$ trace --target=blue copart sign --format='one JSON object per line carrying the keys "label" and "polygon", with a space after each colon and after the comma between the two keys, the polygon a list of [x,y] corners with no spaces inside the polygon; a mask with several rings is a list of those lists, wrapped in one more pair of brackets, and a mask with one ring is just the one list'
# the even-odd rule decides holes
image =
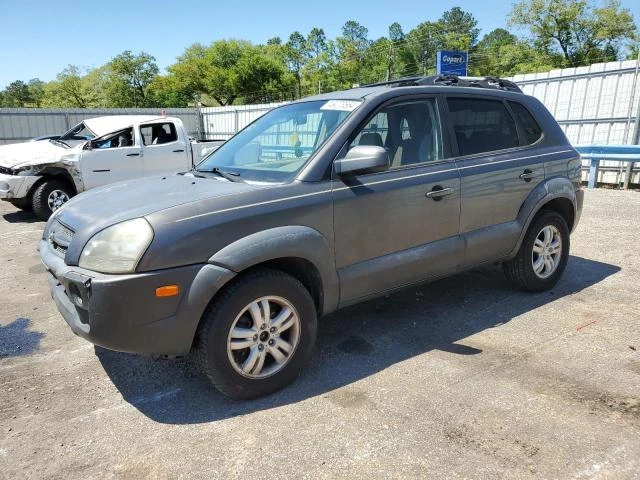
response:
{"label": "blue copart sign", "polygon": [[467,75],[468,53],[466,52],[450,51],[437,51],[437,74],[450,75],[465,76]]}

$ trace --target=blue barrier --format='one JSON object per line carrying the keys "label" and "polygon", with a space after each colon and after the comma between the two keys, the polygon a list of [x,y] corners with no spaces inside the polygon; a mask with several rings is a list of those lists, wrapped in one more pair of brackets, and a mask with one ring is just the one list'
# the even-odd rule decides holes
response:
{"label": "blue barrier", "polygon": [[590,166],[588,180],[588,188],[595,188],[596,184],[598,170],[600,161],[639,162],[640,162],[640,145],[580,145],[574,147],[580,154],[583,159],[590,161]]}

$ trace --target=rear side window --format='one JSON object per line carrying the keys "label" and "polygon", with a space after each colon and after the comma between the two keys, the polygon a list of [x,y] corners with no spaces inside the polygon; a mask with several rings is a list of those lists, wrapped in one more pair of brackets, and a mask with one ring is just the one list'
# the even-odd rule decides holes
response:
{"label": "rear side window", "polygon": [[524,140],[526,145],[531,145],[540,139],[542,135],[542,131],[539,125],[526,107],[518,103],[509,101],[509,104],[515,116],[521,127],[521,129],[524,135]]}
{"label": "rear side window", "polygon": [[162,144],[177,141],[177,132],[174,124],[170,122],[165,122],[167,123],[147,124],[140,127],[141,137],[145,146]]}
{"label": "rear side window", "polygon": [[450,120],[453,125],[460,155],[464,156],[506,149],[520,146],[515,122],[502,101],[471,98],[447,98],[450,115]]}

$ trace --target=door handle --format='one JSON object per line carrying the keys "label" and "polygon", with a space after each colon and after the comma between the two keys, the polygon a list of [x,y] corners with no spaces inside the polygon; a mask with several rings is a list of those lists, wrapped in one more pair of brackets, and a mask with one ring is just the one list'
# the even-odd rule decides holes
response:
{"label": "door handle", "polygon": [[138,156],[141,154],[139,153],[132,153],[125,155],[128,157]]}
{"label": "door handle", "polygon": [[536,178],[537,174],[536,172],[529,169],[525,169],[523,173],[519,175],[519,178],[525,181],[526,182],[530,182],[532,178]]}
{"label": "door handle", "polygon": [[172,153],[179,153],[184,152],[184,149],[177,149],[172,151],[174,152]]}
{"label": "door handle", "polygon": [[454,192],[454,188],[448,187],[444,187],[437,185],[432,188],[432,190],[426,193],[425,196],[434,200],[435,201],[440,201],[442,198],[451,194]]}

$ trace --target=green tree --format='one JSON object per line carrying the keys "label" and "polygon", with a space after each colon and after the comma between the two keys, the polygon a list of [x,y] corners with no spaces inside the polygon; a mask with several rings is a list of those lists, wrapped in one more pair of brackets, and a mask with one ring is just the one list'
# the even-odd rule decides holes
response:
{"label": "green tree", "polygon": [[4,107],[11,107],[15,108],[24,107],[32,101],[29,90],[28,85],[24,82],[20,80],[16,80],[8,85],[5,89],[3,94],[2,105]]}
{"label": "green tree", "polygon": [[154,57],[144,52],[135,55],[131,51],[127,50],[113,58],[105,67],[107,74],[107,79],[105,87],[105,93],[111,106],[126,107],[153,106],[153,95],[149,95],[149,88],[159,71]]}
{"label": "green tree", "polygon": [[43,106],[54,107],[87,108],[97,106],[99,103],[97,96],[96,89],[96,85],[82,75],[80,69],[76,66],[70,65],[59,73],[54,81],[47,83],[44,87],[44,97],[42,101]]}
{"label": "green tree", "polygon": [[336,39],[336,43],[339,57],[339,63],[337,72],[341,82],[345,86],[349,86],[356,83],[362,83],[361,74],[366,53],[371,43],[368,37],[368,29],[354,20],[348,20],[342,28],[342,35]]}
{"label": "green tree", "polygon": [[440,42],[442,48],[465,51],[470,49],[476,45],[480,31],[477,27],[478,22],[472,14],[463,10],[459,7],[454,7],[444,13],[438,21],[438,26],[441,31],[441,38]]}
{"label": "green tree", "polygon": [[175,64],[169,67],[169,80],[182,94],[194,99],[195,94],[207,96],[220,105],[231,105],[239,99],[246,101],[250,99],[272,97],[276,89],[282,91],[282,82],[284,74],[284,63],[276,57],[273,49],[280,46],[273,44],[265,47],[253,46],[248,41],[234,40],[219,40],[207,47],[200,44],[195,44],[187,48]]}
{"label": "green tree", "polygon": [[409,68],[401,72],[401,76],[421,74],[435,73],[435,63],[436,53],[442,44],[441,31],[437,23],[427,21],[419,24],[413,29],[408,32],[407,37],[408,50],[411,60]]}
{"label": "green tree", "polygon": [[29,99],[33,106],[37,107],[41,107],[45,94],[44,90],[45,82],[44,82],[37,78],[33,78],[27,83],[29,94]]}
{"label": "green tree", "polygon": [[301,78],[301,73],[303,68],[308,60],[309,52],[308,44],[304,36],[300,32],[296,31],[290,35],[285,47],[285,57],[288,69],[293,75],[296,81],[298,97],[302,97]]}
{"label": "green tree", "polygon": [[509,15],[509,24],[527,29],[531,36],[537,50],[553,53],[559,51],[564,58],[564,65],[584,65],[597,62],[611,61],[621,57],[627,43],[636,39],[637,29],[631,12],[627,9],[622,8],[619,0],[606,0],[602,8],[597,8],[594,2],[589,0],[530,0],[517,2]]}

